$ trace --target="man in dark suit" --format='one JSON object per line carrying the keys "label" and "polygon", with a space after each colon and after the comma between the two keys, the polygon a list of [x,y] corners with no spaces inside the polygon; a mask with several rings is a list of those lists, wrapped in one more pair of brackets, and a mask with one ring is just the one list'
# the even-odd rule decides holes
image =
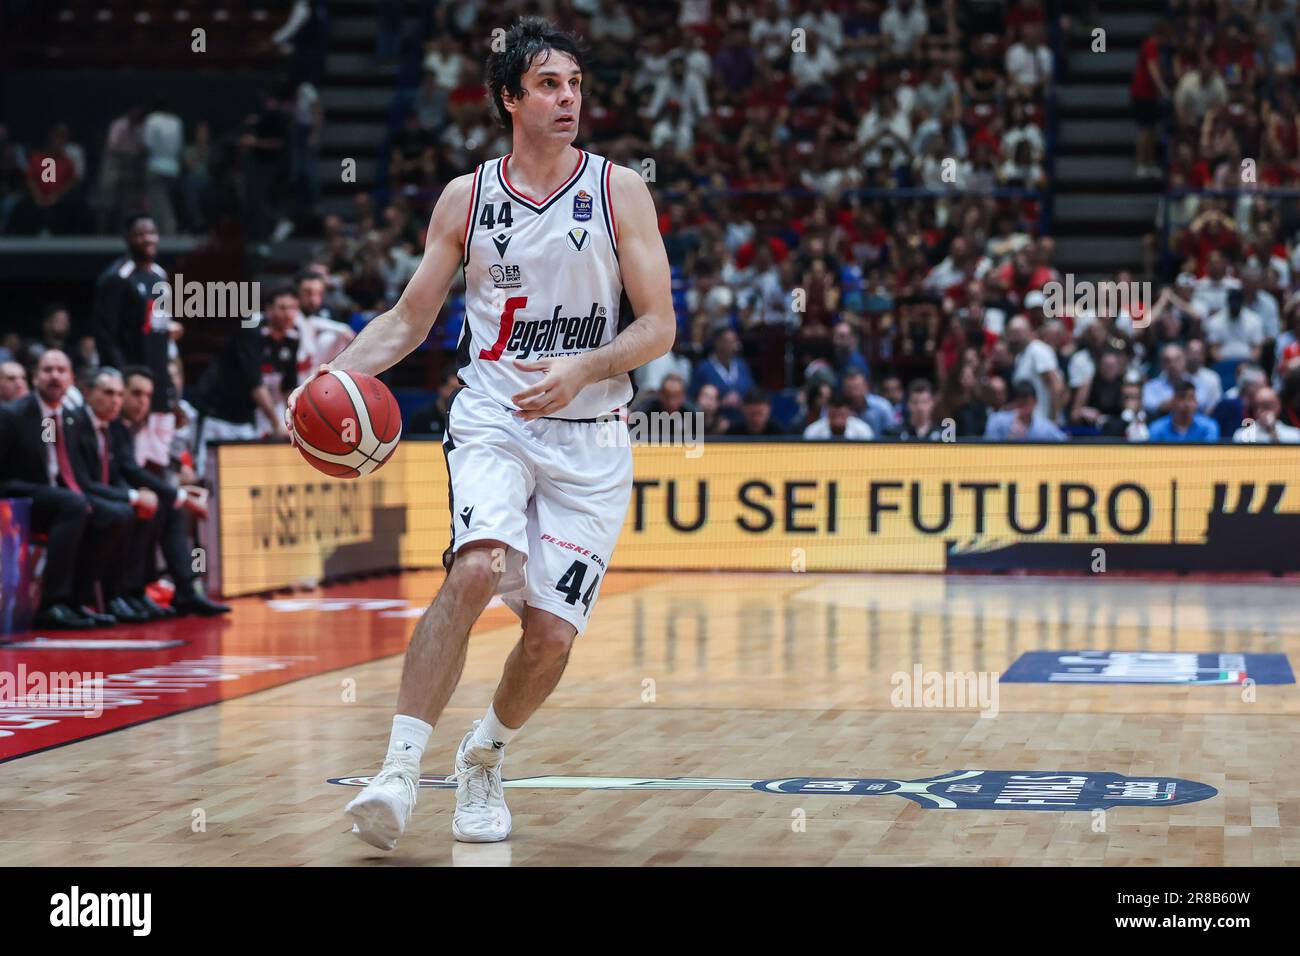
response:
{"label": "man in dark suit", "polygon": [[158,493],[141,480],[143,471],[136,466],[134,457],[115,453],[112,427],[119,417],[124,395],[123,377],[116,369],[104,367],[92,372],[84,388],[86,404],[79,412],[69,448],[77,478],[96,513],[104,515],[103,521],[126,527],[126,533],[116,540],[112,552],[101,555],[101,561],[85,567],[86,577],[99,577],[106,612],[123,622],[134,623],[170,616],[174,613],[161,607],[145,596],[146,563],[156,545],[161,524]]}
{"label": "man in dark suit", "polygon": [[72,366],[66,354],[53,348],[42,354],[35,369],[35,392],[0,407],[0,495],[32,499],[32,530],[48,535],[41,604],[33,623],[38,627],[52,629],[90,628],[99,623],[74,606],[76,562],[93,510],[83,494],[68,453],[68,435],[75,425],[75,415],[61,404],[72,382]]}
{"label": "man in dark suit", "polygon": [[171,607],[179,615],[213,616],[230,612],[229,606],[209,600],[199,585],[190,546],[189,529],[191,509],[201,514],[205,509],[198,488],[173,485],[163,470],[154,468],[137,453],[136,436],[149,427],[155,419],[149,414],[154,386],[152,371],[142,366],[130,366],[122,372],[126,393],[121,403],[121,414],[109,424],[110,471],[128,486],[152,490],[158,497],[158,512],[147,526],[128,562],[138,586],[129,596],[140,596],[146,606],[158,607],[145,596],[144,588],[155,576],[154,552],[159,543],[175,589]]}

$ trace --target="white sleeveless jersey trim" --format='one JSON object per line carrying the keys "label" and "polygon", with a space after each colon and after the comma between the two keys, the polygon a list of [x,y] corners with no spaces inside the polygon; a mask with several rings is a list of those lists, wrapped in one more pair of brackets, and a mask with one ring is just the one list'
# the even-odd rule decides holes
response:
{"label": "white sleeveless jersey trim", "polygon": [[[516,370],[514,361],[582,353],[608,344],[631,317],[618,263],[616,226],[609,189],[612,164],[606,158],[581,150],[570,177],[543,200],[535,200],[516,189],[509,181],[508,156],[486,162],[476,170],[467,225],[463,264],[465,275],[465,320],[457,350],[458,371],[465,385],[513,409],[512,396],[541,379],[543,373]],[[629,403],[634,392],[629,374],[589,385],[554,417],[568,420],[597,418]]]}
{"label": "white sleeveless jersey trim", "polygon": [[601,206],[607,231],[612,240],[615,252],[617,255],[617,223],[614,213],[612,199],[612,192],[610,184],[613,164],[605,159],[601,176],[601,196],[602,202]]}
{"label": "white sleeveless jersey trim", "polygon": [[481,180],[484,164],[480,164],[475,170],[463,240],[462,268],[464,269],[468,262],[471,240],[477,215],[477,206],[480,195]]}
{"label": "white sleeveless jersey trim", "polygon": [[499,183],[504,191],[527,208],[537,213],[543,213],[553,203],[558,201],[561,197],[583,174],[592,155],[579,149],[579,157],[569,178],[542,201],[536,201],[516,190],[509,182],[508,169],[508,162],[512,154],[508,154],[496,161],[496,169]]}

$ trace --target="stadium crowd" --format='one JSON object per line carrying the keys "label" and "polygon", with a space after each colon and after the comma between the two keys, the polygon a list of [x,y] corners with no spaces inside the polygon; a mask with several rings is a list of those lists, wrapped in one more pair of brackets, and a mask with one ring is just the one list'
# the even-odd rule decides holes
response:
{"label": "stadium crowd", "polygon": [[[805,434],[809,437],[1188,440],[1290,441],[1300,423],[1300,389],[1284,383],[1295,336],[1270,284],[1254,282],[1239,308],[1203,256],[1126,310],[1048,313],[1045,290],[1060,279],[1039,196],[1050,162],[1051,26],[1037,1],[921,4],[848,4],[839,16],[811,4],[737,4],[714,16],[689,3],[668,23],[616,4],[577,4],[573,25],[594,39],[588,70],[601,91],[585,107],[582,143],[642,172],[653,181],[674,279],[680,333],[673,353],[639,372],[641,409],[701,411],[709,434]],[[508,147],[486,116],[478,65],[462,52],[480,24],[472,14],[452,22],[425,46],[422,78],[393,134],[387,207],[359,198],[353,216],[326,219],[326,248],[343,292],[365,297],[356,325],[394,299],[418,260],[419,227],[444,183]],[[1201,384],[1194,409],[1179,401],[1179,355]],[[450,343],[462,318],[454,297],[443,320]],[[795,25],[805,26],[807,46],[796,51],[788,40]],[[1221,227],[1209,215],[1195,224],[1212,238]],[[1258,307],[1269,316],[1256,336],[1252,316]],[[1254,217],[1271,218],[1259,200]]]}
{"label": "stadium crowd", "polygon": [[[1300,149],[1294,87],[1294,4],[1265,0],[1254,23],[1233,14],[1242,4],[1182,2],[1141,48],[1132,89],[1142,134],[1139,174],[1166,175],[1169,188],[1228,188],[1243,155],[1260,156],[1259,179],[1237,198],[1172,194],[1163,202],[1173,228],[1137,284],[1126,271],[1112,278],[1134,296],[1099,296],[1090,308],[1063,301],[1042,202],[1051,162],[1052,29],[1038,0],[852,2],[836,13],[804,1],[638,7],[587,0],[571,4],[568,24],[592,39],[587,69],[596,93],[586,104],[579,144],[640,170],[650,179],[673,275],[679,332],[674,350],[637,372],[636,411],[698,413],[706,435],[863,440],[1300,442],[1300,212],[1267,191],[1294,184]],[[29,497],[47,549],[40,626],[82,627],[226,610],[205,596],[194,552],[197,519],[206,513],[205,441],[283,437],[282,403],[301,375],[337,354],[367,321],[395,301],[418,263],[429,209],[447,182],[508,147],[489,120],[478,64],[463,52],[493,14],[481,4],[431,17],[414,85],[400,92],[380,190],[357,194],[346,214],[313,215],[320,194],[308,161],[325,117],[309,78],[267,93],[258,112],[214,147],[207,125],[170,114],[165,99],[113,121],[94,191],[87,189],[87,156],[60,123],[41,147],[25,149],[0,128],[0,231],[88,229],[126,212],[125,253],[102,273],[87,317],[51,302],[28,337],[9,330],[0,341],[0,496]],[[153,284],[168,277],[155,258],[171,233],[214,226],[223,209],[242,210],[249,240],[280,239],[290,221],[316,240],[295,280],[263,293],[257,320],[233,332],[196,382],[184,382],[180,355],[185,327],[154,301]],[[463,290],[454,290],[423,352],[436,391],[407,410],[405,433],[440,435],[457,378],[447,350],[463,321]],[[38,176],[49,159],[60,173],[52,190]],[[388,53],[405,46],[381,35]]]}

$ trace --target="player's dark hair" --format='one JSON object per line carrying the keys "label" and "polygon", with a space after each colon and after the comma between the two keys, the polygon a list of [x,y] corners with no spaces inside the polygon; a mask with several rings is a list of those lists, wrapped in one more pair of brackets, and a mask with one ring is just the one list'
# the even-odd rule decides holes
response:
{"label": "player's dark hair", "polygon": [[128,365],[122,369],[122,373],[124,383],[134,376],[144,377],[152,383],[156,385],[156,379],[152,370],[146,366],[140,365]]}
{"label": "player's dark hair", "polygon": [[908,384],[907,391],[909,396],[914,394],[925,393],[933,394],[933,389],[930,383],[927,379],[915,379]]}
{"label": "player's dark hair", "polygon": [[67,312],[68,310],[65,304],[61,302],[53,302],[45,306],[42,313],[42,324],[50,319],[54,315],[59,312]]}
{"label": "player's dark hair", "polygon": [[829,402],[827,403],[828,407],[841,408],[848,408],[850,403],[847,396],[842,389],[833,389]]}
{"label": "player's dark hair", "polygon": [[523,96],[522,77],[540,55],[543,63],[552,51],[569,55],[582,71],[583,65],[581,57],[587,48],[581,39],[574,33],[561,29],[553,23],[541,17],[530,16],[520,18],[504,35],[504,49],[490,53],[485,62],[484,72],[487,90],[498,120],[506,129],[511,127],[510,116],[504,105],[503,92],[517,99]]}
{"label": "player's dark hair", "polygon": [[268,301],[272,304],[281,297],[286,296],[290,297],[297,301],[298,297],[295,285],[282,284],[274,287]]}
{"label": "player's dark hair", "polygon": [[1196,388],[1195,383],[1189,379],[1184,378],[1174,385],[1173,391],[1175,395],[1180,397],[1189,392],[1195,392]]}

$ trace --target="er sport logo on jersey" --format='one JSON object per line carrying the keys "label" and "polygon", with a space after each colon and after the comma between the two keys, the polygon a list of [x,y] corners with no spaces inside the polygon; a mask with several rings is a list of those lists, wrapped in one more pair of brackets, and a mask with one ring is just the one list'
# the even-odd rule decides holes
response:
{"label": "er sport logo on jersey", "polygon": [[587,230],[580,227],[575,227],[567,233],[567,242],[569,247],[576,252],[582,252],[586,250],[590,243],[590,234]]}
{"label": "er sport logo on jersey", "polygon": [[509,264],[493,264],[488,271],[495,289],[519,289],[522,285],[521,271],[519,265]]}
{"label": "er sport logo on jersey", "polygon": [[[640,790],[752,790],[772,794],[846,796],[897,795],[927,809],[964,810],[1088,811],[1129,806],[1173,806],[1199,802],[1217,796],[1218,791],[1208,784],[1168,777],[1127,776],[1113,772],[961,770],[915,780],[799,777],[763,780],[720,778],[657,778],[541,776],[502,781],[505,788],[523,789]],[[421,789],[453,789],[458,785],[441,775],[420,777]],[[372,777],[344,777],[327,780],[332,784],[365,787]]]}

